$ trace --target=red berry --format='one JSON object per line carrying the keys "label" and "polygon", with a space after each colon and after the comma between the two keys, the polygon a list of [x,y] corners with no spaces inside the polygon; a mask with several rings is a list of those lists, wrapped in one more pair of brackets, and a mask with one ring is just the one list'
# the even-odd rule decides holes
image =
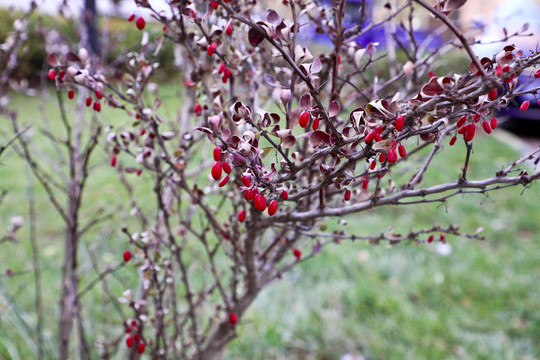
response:
{"label": "red berry", "polygon": [[503,72],[509,72],[511,69],[510,65],[506,64],[502,69]]}
{"label": "red berry", "polygon": [[467,117],[468,116],[464,115],[460,117],[456,124],[457,127],[459,128],[463,126],[467,118]]}
{"label": "red berry", "polygon": [[229,322],[233,325],[235,325],[237,323],[238,319],[236,313],[230,313],[229,316]]}
{"label": "red berry", "polygon": [[96,94],[97,99],[102,99],[102,94],[100,90],[96,89],[95,92],[95,96]]}
{"label": "red berry", "polygon": [[218,74],[220,74],[224,72],[225,68],[225,64],[226,63],[222,62],[218,70]]}
{"label": "red berry", "polygon": [[245,175],[241,177],[241,180],[243,184],[245,187],[249,187],[251,184],[250,179],[246,176]]}
{"label": "red berry", "polygon": [[367,189],[369,181],[368,177],[367,179],[366,177],[363,181],[362,186],[363,189]]}
{"label": "red berry", "polygon": [[283,200],[286,200],[284,201],[288,200],[288,192],[284,190],[285,191],[282,191],[281,195]]}
{"label": "red berry", "polygon": [[225,31],[227,35],[232,35],[233,31],[233,27],[231,23],[228,23],[228,24]]}
{"label": "red berry", "polygon": [[218,3],[214,1],[210,1],[210,4],[214,7],[212,8],[216,9],[220,6],[219,5]]}
{"label": "red berry", "polygon": [[221,157],[221,148],[217,146],[216,146],[213,151],[213,156],[215,161],[220,161]]}
{"label": "red berry", "polygon": [[297,248],[296,248],[293,250],[293,254],[299,261],[302,255],[302,251]]}
{"label": "red berry", "polygon": [[123,254],[123,258],[125,262],[126,262],[130,261],[131,257],[131,252],[129,250],[125,250]]}
{"label": "red berry", "polygon": [[228,183],[229,179],[229,176],[225,176],[219,183],[219,187],[223,187],[224,186]]}
{"label": "red berry", "polygon": [[132,22],[135,18],[135,14],[131,14],[128,19],[129,22]]}
{"label": "red berry", "polygon": [[207,54],[208,56],[212,56],[214,52],[214,50],[212,46],[211,45],[207,47]]}
{"label": "red berry", "polygon": [[265,210],[267,205],[266,203],[266,199],[263,195],[259,194],[256,194],[254,200],[254,205],[256,209],[260,211],[264,211]]}
{"label": "red berry", "polygon": [[313,121],[312,124],[312,128],[313,130],[317,130],[319,127],[320,122],[319,118],[316,117]]}
{"label": "red berry", "polygon": [[536,78],[540,78],[540,69],[539,69],[534,73],[534,77]]}
{"label": "red berry", "polygon": [[304,128],[308,125],[309,119],[309,114],[307,111],[303,111],[300,116],[299,119],[299,125],[303,128]]}
{"label": "red berry", "polygon": [[383,163],[386,159],[386,155],[382,153],[379,155],[379,162]]}
{"label": "red berry", "polygon": [[48,73],[48,77],[50,80],[54,80],[56,77],[56,70],[54,69],[50,69]]}
{"label": "red berry", "polygon": [[68,97],[69,99],[73,99],[74,97],[74,91],[73,89],[69,89],[68,92]]}
{"label": "red berry", "polygon": [[530,102],[527,100],[525,101],[521,104],[520,109],[521,111],[525,111],[529,108]]}
{"label": "red berry", "polygon": [[395,148],[391,148],[388,152],[388,162],[391,163],[395,163],[397,160],[397,154]]}
{"label": "red berry", "polygon": [[375,169],[376,165],[376,161],[374,160],[373,159],[370,163],[370,169],[373,170]]}
{"label": "red berry", "polygon": [[245,210],[241,210],[238,214],[238,216],[237,217],[239,222],[244,222],[246,217],[246,213]]}
{"label": "red berry", "polygon": [[101,105],[100,103],[96,101],[95,103],[94,101],[93,109],[94,111],[99,112],[101,111]]}
{"label": "red berry", "polygon": [[430,235],[428,238],[427,242],[430,243],[432,243],[434,239],[434,235]]}
{"label": "red berry", "polygon": [[345,193],[344,191],[344,199],[345,201],[349,201],[351,196],[351,191],[349,189],[346,189]]}
{"label": "red berry", "polygon": [[225,173],[230,174],[232,170],[232,169],[228,162],[225,161],[222,163],[223,169],[225,172]]}
{"label": "red berry", "polygon": [[435,75],[433,71],[429,71],[429,74],[428,74],[430,78],[434,77]]}
{"label": "red berry", "polygon": [[457,140],[457,137],[455,136],[454,135],[451,139],[449,144],[451,145],[449,146],[453,146]]}
{"label": "red berry", "polygon": [[137,348],[137,352],[140,354],[144,352],[145,350],[145,346],[144,342],[140,342]]}
{"label": "red berry", "polygon": [[403,146],[402,144],[398,146],[398,151],[401,158],[406,157],[406,150],[404,146],[404,144]]}
{"label": "red berry", "polygon": [[372,142],[374,137],[375,137],[375,132],[371,131],[373,132],[371,132],[365,137],[365,141],[366,143],[370,143]]}
{"label": "red berry", "polygon": [[494,100],[497,98],[497,90],[496,88],[492,90],[488,93],[488,96],[489,100],[493,101]]}
{"label": "red berry", "polygon": [[444,243],[445,241],[445,234],[443,233],[441,233],[439,239],[440,241]]}
{"label": "red berry", "polygon": [[469,126],[462,126],[462,127],[458,129],[457,133],[460,134],[464,134],[466,131],[468,127]]}
{"label": "red berry", "polygon": [[64,77],[66,72],[64,71],[66,70],[60,70],[59,74],[58,75],[58,76],[61,81]]}
{"label": "red berry", "polygon": [[196,115],[200,115],[202,112],[202,107],[200,103],[197,103],[194,108],[194,111]]}
{"label": "red berry", "polygon": [[501,76],[503,72],[502,66],[501,65],[497,65],[495,69],[496,70],[496,74],[497,76]]}
{"label": "red berry", "polygon": [[494,116],[491,120],[490,124],[492,129],[495,129],[497,126],[497,118],[495,117]]}
{"label": "red berry", "polygon": [[224,77],[225,75],[228,79],[231,75],[231,72],[229,68],[227,67],[225,67],[224,70]]}
{"label": "red berry", "polygon": [[472,141],[475,135],[476,125],[473,123],[467,126],[466,127],[466,132],[464,136],[464,139],[467,141]]}
{"label": "red berry", "polygon": [[[128,336],[126,339],[126,344],[128,348],[129,348],[133,347],[134,343],[134,340],[132,336]],[[130,328],[129,330],[131,330]]]}
{"label": "red berry", "polygon": [[488,121],[484,120],[482,123],[483,128],[486,133],[490,134],[492,130],[490,124],[489,125]]}
{"label": "red berry", "polygon": [[216,161],[213,166],[211,170],[212,178],[213,176],[214,180],[218,180],[221,178],[222,172],[222,164],[218,161]]}
{"label": "red berry", "polygon": [[111,167],[115,167],[116,165],[117,159],[116,155],[113,155],[111,159],[111,164],[110,162]]}
{"label": "red berry", "polygon": [[223,75],[222,78],[222,83],[225,83],[223,84],[227,83],[228,77],[225,75]]}
{"label": "red berry", "polygon": [[395,129],[399,131],[403,129],[404,127],[404,117],[401,115],[399,115],[396,119],[395,125]]}
{"label": "red berry", "polygon": [[375,129],[376,134],[381,134],[383,130],[383,127],[380,125],[378,125]]}
{"label": "red berry", "polygon": [[380,133],[376,132],[375,131],[374,139],[375,137],[375,142],[377,142],[382,141],[382,137]]}
{"label": "red berry", "polygon": [[269,216],[273,216],[276,212],[278,208],[278,204],[277,200],[272,200],[268,206],[268,214]]}
{"label": "red berry", "polygon": [[249,201],[254,200],[254,199],[257,194],[257,190],[256,189],[252,189],[247,191],[247,200]]}
{"label": "red berry", "polygon": [[480,120],[481,116],[480,114],[475,114],[474,117],[474,122],[478,122]]}
{"label": "red berry", "polygon": [[139,30],[143,30],[145,26],[145,21],[143,17],[138,17],[136,21],[136,26]]}

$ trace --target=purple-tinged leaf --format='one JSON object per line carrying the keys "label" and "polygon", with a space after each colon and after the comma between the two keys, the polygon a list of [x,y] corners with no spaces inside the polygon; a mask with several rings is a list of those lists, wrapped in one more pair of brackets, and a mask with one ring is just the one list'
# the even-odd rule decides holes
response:
{"label": "purple-tinged leaf", "polygon": [[56,55],[57,54],[52,53],[47,56],[47,60],[48,64],[52,67],[56,67],[60,65],[60,63]]}
{"label": "purple-tinged leaf", "polygon": [[304,94],[300,99],[299,103],[301,108],[306,109],[311,108],[311,96],[308,94]]}
{"label": "purple-tinged leaf", "polygon": [[328,112],[328,116],[330,117],[334,117],[339,113],[340,109],[340,107],[336,100],[333,100],[330,104]]}
{"label": "purple-tinged leaf", "polygon": [[310,67],[310,74],[315,74],[321,71],[322,67],[322,65],[320,60],[317,56],[313,62]]}
{"label": "purple-tinged leaf", "polygon": [[266,18],[267,22],[274,26],[278,26],[281,22],[282,20],[280,16],[275,10],[271,9],[267,9],[266,12]]}
{"label": "purple-tinged leaf", "polygon": [[251,46],[255,47],[259,45],[264,39],[265,34],[264,34],[257,29],[255,28],[250,28],[248,32],[248,39]]}
{"label": "purple-tinged leaf", "polygon": [[311,133],[309,140],[310,144],[312,147],[316,147],[320,145],[326,145],[330,144],[330,135],[323,131],[318,130]]}

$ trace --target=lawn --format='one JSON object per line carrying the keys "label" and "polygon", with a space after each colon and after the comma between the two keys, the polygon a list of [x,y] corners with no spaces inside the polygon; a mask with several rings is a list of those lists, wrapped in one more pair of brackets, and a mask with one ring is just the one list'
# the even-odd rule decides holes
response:
{"label": "lawn", "polygon": [[[540,237],[540,188],[537,184],[530,189],[512,188],[496,193],[452,198],[446,205],[432,204],[410,207],[388,207],[346,218],[347,228],[361,234],[377,234],[391,226],[402,232],[438,224],[457,224],[466,233],[483,226],[485,241],[448,237],[449,247],[443,248],[438,244],[410,244],[372,246],[361,242],[351,243],[347,241],[326,247],[312,260],[304,263],[260,295],[238,328],[238,338],[232,342],[226,359],[340,359],[345,353],[361,355],[368,359],[540,359]],[[0,276],[0,359],[35,359],[33,274],[10,277]],[[35,185],[41,264],[42,262],[47,352],[54,358],[58,293],[60,278],[59,260],[63,254],[62,223],[49,204],[43,189]],[[27,168],[11,149],[1,158],[0,188],[10,191],[0,209],[0,226],[7,227],[12,216],[27,214]],[[85,236],[81,257],[81,283],[86,284],[96,276],[89,257],[91,253],[102,267],[119,261],[126,241],[115,227],[103,226]],[[494,135],[476,138],[469,179],[491,175],[517,156],[516,151],[497,137],[497,130]],[[111,197],[125,197],[114,172],[106,163],[102,149],[98,151],[95,164],[100,166],[88,184],[86,213],[108,208]],[[16,272],[31,270],[31,250],[26,223],[18,244],[6,243],[0,245],[0,274],[11,268]],[[427,175],[425,185],[457,179],[465,152],[463,147],[457,145],[441,154]],[[11,106],[18,110],[22,123],[34,122],[35,145],[54,160],[54,152],[39,133],[39,99],[17,96]],[[97,312],[90,304],[102,298],[91,292],[84,299],[88,319],[88,336],[93,340],[119,335],[123,329],[100,326],[99,320],[113,315]],[[111,291],[116,297],[133,281],[132,270],[121,269],[110,281]],[[119,125],[129,121],[106,109],[101,115],[104,122]],[[43,105],[53,128],[58,116],[53,100]],[[144,175],[136,181],[136,191],[142,194],[150,191]],[[179,99],[172,87],[162,89],[166,98]],[[116,220],[129,221],[128,209],[116,214]],[[340,226],[335,219],[324,223],[329,228]],[[312,244],[303,244],[303,253],[309,253]],[[163,111],[170,116],[174,113],[172,105]],[[409,168],[413,170],[419,165],[411,161]],[[395,176],[408,176],[405,172]]]}

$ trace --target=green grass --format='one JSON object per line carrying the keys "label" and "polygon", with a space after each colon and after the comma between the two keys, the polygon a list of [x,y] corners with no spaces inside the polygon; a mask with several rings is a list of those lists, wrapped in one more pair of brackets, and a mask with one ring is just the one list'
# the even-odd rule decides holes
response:
{"label": "green grass", "polygon": [[[540,359],[540,260],[540,206],[540,189],[537,184],[522,194],[523,188],[510,188],[487,196],[475,195],[452,198],[446,205],[434,204],[405,207],[388,207],[346,218],[348,230],[360,234],[380,233],[393,225],[398,233],[438,224],[445,226],[451,223],[459,225],[464,232],[473,232],[482,225],[486,242],[449,237],[452,251],[448,257],[436,252],[436,244],[417,245],[413,244],[371,246],[361,242],[330,245],[311,261],[302,264],[282,280],[261,293],[238,327],[238,338],[232,342],[226,359],[339,359],[345,353],[361,354],[370,359]],[[35,359],[32,274],[13,278],[0,277],[0,359]],[[59,260],[63,254],[61,223],[41,188],[36,185],[39,241],[42,261],[47,350],[54,356],[56,348],[56,321],[60,273]],[[0,188],[11,191],[0,208],[0,227],[9,225],[10,216],[27,214],[26,166],[10,151],[0,159]],[[119,260],[126,243],[114,226],[98,228],[83,239],[81,258],[81,283],[86,284],[95,276],[87,254],[93,251],[102,268]],[[475,139],[475,153],[471,164],[470,179],[489,176],[518,155],[511,148],[493,136]],[[105,164],[103,150],[99,150],[95,158],[99,168],[88,184],[87,214],[101,207],[110,208],[111,199],[126,199],[112,168]],[[464,156],[464,147],[456,145],[441,154],[427,175],[424,185],[457,179]],[[3,244],[0,248],[0,274],[10,267],[16,271],[31,269],[27,222],[17,244]],[[105,314],[100,306],[92,307],[92,302],[101,301],[99,293],[91,293],[84,300],[88,318],[87,329],[92,340],[117,335],[120,328],[107,328],[108,321],[98,321],[115,315],[111,308]],[[11,106],[18,110],[22,123],[34,121],[35,144],[47,155],[55,155],[38,132],[38,98],[15,97]],[[131,271],[123,269],[110,282],[112,294],[117,298],[128,284],[135,284]],[[104,110],[102,120],[119,126],[130,122],[121,112]],[[135,181],[137,191],[149,193],[151,186],[144,175]],[[407,179],[418,164],[412,161],[394,175]],[[52,123],[58,120],[54,100],[44,105]],[[161,89],[168,98],[179,97],[171,86]],[[163,109],[162,113],[172,118],[175,102]],[[119,222],[128,221],[129,215],[123,211],[114,218]],[[338,218],[324,222],[331,229],[337,227]],[[5,298],[6,294],[16,298],[11,308]],[[301,249],[307,254],[313,244],[305,243]]]}

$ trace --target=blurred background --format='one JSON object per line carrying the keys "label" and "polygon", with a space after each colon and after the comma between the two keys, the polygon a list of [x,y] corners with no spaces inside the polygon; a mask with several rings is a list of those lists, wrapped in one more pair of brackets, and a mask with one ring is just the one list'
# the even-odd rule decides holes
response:
{"label": "blurred background", "polygon": [[[295,271],[262,293],[247,315],[227,355],[229,359],[337,359],[348,360],[387,359],[454,359],[525,360],[540,359],[540,190],[537,184],[530,189],[512,188],[485,196],[454,198],[444,205],[431,204],[408,208],[387,208],[342,220],[329,220],[322,225],[329,227],[346,226],[349,230],[365,234],[381,232],[392,226],[400,232],[436,225],[458,224],[464,232],[484,231],[485,242],[450,237],[447,244],[380,246],[343,242],[326,248],[313,260],[303,264]],[[0,359],[35,359],[32,331],[36,321],[32,306],[33,288],[24,286],[32,280],[29,270],[30,246],[27,239],[28,229],[22,228],[18,243],[1,244],[0,256]],[[510,131],[497,129],[491,136],[480,136],[470,167],[471,179],[490,176],[517,157],[537,147],[540,136],[537,98],[531,97],[531,111],[522,114],[516,101],[505,114],[496,114]],[[531,0],[468,1],[452,18],[468,36],[486,43],[505,38],[504,26],[511,35],[528,23],[530,32],[540,33],[540,2]],[[27,82],[28,91],[12,95],[10,107],[17,110],[22,122],[33,122],[39,108],[52,120],[52,127],[59,115],[43,82],[47,67],[42,39],[30,33],[31,39],[23,59],[13,76],[14,83]],[[57,260],[62,254],[59,220],[50,210],[43,189],[35,187],[39,218],[38,229],[46,293],[44,297],[49,327],[45,333],[48,348],[54,349],[59,278]],[[124,52],[140,43],[140,35],[126,19],[131,13],[146,15],[130,1],[97,0],[99,50],[104,62],[115,61]],[[93,1],[37,0],[42,15],[33,17],[32,21],[51,28],[76,43],[81,42],[86,11]],[[0,168],[0,188],[9,191],[0,209],[0,226],[8,227],[13,216],[27,214],[26,169],[23,161],[9,149],[2,158]],[[96,276],[87,254],[95,253],[100,262],[109,263],[121,253],[122,245],[115,229],[103,228],[89,235],[83,254],[83,282]],[[160,54],[161,70],[155,80],[163,84],[164,116],[172,116],[181,104],[180,76],[173,45],[169,44]],[[444,152],[426,176],[426,185],[458,179],[466,149],[456,147]],[[116,193],[116,178],[105,169],[89,184],[90,200],[97,206],[105,205]],[[0,0],[0,42],[4,41],[13,24],[17,11],[29,8],[26,0]],[[433,71],[438,75],[467,71],[469,62],[459,49],[450,58],[439,61]],[[416,24],[419,38],[432,36],[433,46],[445,39],[446,33],[431,36],[440,23],[418,9]],[[384,18],[383,2],[367,1],[367,24]],[[513,38],[509,41],[526,51],[537,48],[539,36]],[[474,45],[479,55],[491,57],[507,43]],[[386,44],[385,29],[381,27],[357,41],[363,44],[374,41]],[[305,42],[324,47],[327,40],[313,29],[305,37]],[[129,276],[121,273],[111,291],[119,297]],[[359,2],[349,1],[347,22],[355,24]],[[114,110],[103,109],[104,120],[117,121]],[[96,325],[88,336],[99,342],[101,329]],[[534,87],[529,74],[523,74],[523,84]],[[162,27],[149,25],[146,30],[157,35]],[[149,1],[158,8],[167,9],[165,1]],[[279,7],[282,1],[267,1],[268,6]],[[9,270],[23,274],[15,277],[7,276]],[[395,7],[399,1],[389,1]]]}

